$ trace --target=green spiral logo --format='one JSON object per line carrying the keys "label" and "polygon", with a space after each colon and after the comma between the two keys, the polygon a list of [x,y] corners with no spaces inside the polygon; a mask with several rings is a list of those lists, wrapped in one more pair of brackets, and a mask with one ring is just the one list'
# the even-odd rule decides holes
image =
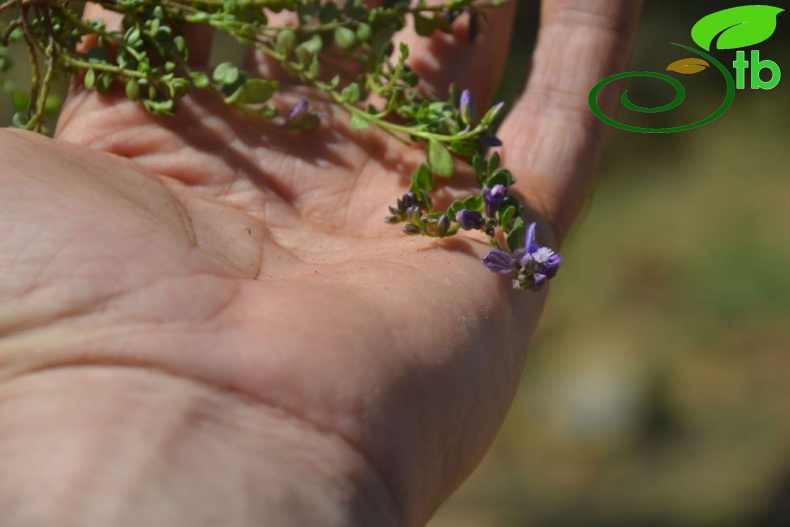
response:
{"label": "green spiral logo", "polygon": [[671,85],[675,91],[675,97],[670,103],[656,107],[645,107],[636,104],[629,100],[627,90],[621,95],[621,103],[630,110],[642,113],[658,113],[668,111],[678,107],[685,99],[685,88],[678,80],[666,74],[646,71],[638,71],[621,73],[605,78],[594,86],[589,95],[589,105],[596,116],[607,124],[622,130],[644,133],[671,133],[689,130],[708,124],[725,113],[733,103],[736,92],[735,80],[732,75],[723,64],[705,52],[681,44],[671,43],[692,52],[713,64],[722,74],[726,83],[726,95],[720,107],[711,115],[691,124],[661,128],[640,127],[626,124],[615,120],[606,115],[600,108],[597,101],[598,94],[609,83],[625,78],[638,77],[648,77],[661,80]]}

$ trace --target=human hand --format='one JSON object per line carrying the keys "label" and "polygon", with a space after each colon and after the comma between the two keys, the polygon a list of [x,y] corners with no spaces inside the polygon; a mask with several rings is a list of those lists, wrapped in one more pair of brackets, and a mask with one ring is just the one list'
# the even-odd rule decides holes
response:
{"label": "human hand", "polygon": [[[0,427],[14,425],[21,437],[71,421],[88,424],[122,438],[134,436],[134,424],[108,418],[116,411],[138,416],[127,396],[146,409],[155,400],[162,414],[183,416],[184,408],[220,408],[182,426],[174,451],[206,420],[213,423],[213,449],[249,440],[256,447],[219,457],[213,478],[241,478],[228,465],[250,464],[240,494],[271,496],[268,514],[287,497],[300,507],[325,492],[312,518],[331,519],[330,509],[361,498],[368,523],[348,511],[335,513],[364,525],[421,525],[477,464],[496,433],[518,384],[527,347],[546,294],[512,291],[510,283],[480,265],[488,245],[471,235],[439,240],[408,237],[383,221],[389,204],[408,189],[407,176],[422,158],[382,133],[351,131],[342,115],[313,94],[294,90],[296,100],[306,96],[324,115],[320,128],[305,133],[270,129],[226,108],[220,101],[198,94],[186,99],[175,119],[159,119],[120,97],[76,90],[66,103],[54,140],[16,131],[2,131],[3,191],[0,195],[0,336],[0,396],[16,401],[27,413],[0,414]],[[605,128],[587,108],[587,92],[597,80],[623,69],[639,5],[630,0],[545,0],[540,35],[527,87],[501,128],[503,162],[518,178],[516,187],[539,225],[538,240],[554,249],[563,240],[585,199]],[[415,70],[440,93],[453,81],[470,90],[482,106],[489,101],[499,80],[509,40],[514,4],[494,11],[474,46],[464,41],[464,20],[457,21],[458,40],[439,35],[427,40],[407,36]],[[168,489],[170,473],[153,471],[156,485],[137,473],[142,462],[119,447],[113,482],[122,482],[137,515],[154,500],[134,485]],[[191,495],[175,502],[195,510],[231,514],[234,509],[213,493],[213,485],[199,473],[190,475]],[[48,424],[28,416],[48,400],[64,409]],[[64,459],[46,435],[36,434],[37,445],[63,471]],[[446,198],[468,192],[475,184],[461,175],[441,191]],[[192,57],[199,63],[207,60],[207,34],[192,34]],[[26,467],[21,461],[0,475],[0,497]],[[78,472],[95,487],[105,467]],[[271,525],[316,523],[295,520],[288,509]],[[95,515],[101,496],[81,500]],[[200,465],[197,447],[182,455]],[[249,524],[261,524],[261,517],[250,513]]]}

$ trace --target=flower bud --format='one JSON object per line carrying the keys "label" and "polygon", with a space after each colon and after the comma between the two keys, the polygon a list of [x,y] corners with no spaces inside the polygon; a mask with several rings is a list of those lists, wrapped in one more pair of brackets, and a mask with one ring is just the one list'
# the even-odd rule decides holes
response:
{"label": "flower bud", "polygon": [[508,189],[503,185],[499,185],[495,185],[492,189],[484,188],[483,193],[486,214],[489,218],[493,218],[501,206],[505,198]]}
{"label": "flower bud", "polygon": [[481,213],[477,211],[473,211],[462,209],[456,213],[456,221],[463,230],[476,230],[481,228],[484,224],[484,220]]}
{"label": "flower bud", "polygon": [[444,213],[437,221],[435,228],[436,235],[440,237],[444,237],[448,230],[451,224],[450,218]]}
{"label": "flower bud", "polygon": [[410,224],[408,224],[403,227],[403,232],[408,235],[416,235],[420,234],[420,230],[417,226]]}
{"label": "flower bud", "polygon": [[476,108],[474,100],[469,90],[464,90],[461,95],[460,100],[460,112],[463,122],[467,125],[473,125],[476,120]]}
{"label": "flower bud", "polygon": [[422,211],[419,206],[412,206],[407,209],[406,214],[409,221],[413,224],[418,225],[422,223]]}

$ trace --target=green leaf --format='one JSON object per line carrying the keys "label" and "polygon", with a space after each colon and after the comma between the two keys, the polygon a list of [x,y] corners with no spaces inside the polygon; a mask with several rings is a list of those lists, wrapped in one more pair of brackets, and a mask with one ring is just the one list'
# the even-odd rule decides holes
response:
{"label": "green leaf", "polygon": [[350,126],[355,130],[360,130],[360,131],[368,129],[371,124],[363,118],[356,114],[352,114],[350,121]]}
{"label": "green leaf", "polygon": [[435,189],[435,181],[431,170],[427,165],[423,163],[412,173],[411,179],[412,181],[410,191],[416,194],[421,195],[420,191],[431,192]]}
{"label": "green leaf", "polygon": [[500,184],[509,187],[515,183],[515,178],[509,170],[505,169],[496,169],[490,177],[486,181],[486,187],[492,188],[496,185]]}
{"label": "green leaf", "polygon": [[6,72],[13,66],[13,62],[6,54],[4,47],[0,46],[0,73]]}
{"label": "green leaf", "polygon": [[512,206],[508,206],[501,212],[500,219],[500,225],[507,227],[509,223],[513,218],[517,212],[516,207]]}
{"label": "green leaf", "polygon": [[130,79],[126,81],[125,89],[126,97],[131,100],[139,100],[141,91],[139,83],[134,79]]}
{"label": "green leaf", "polygon": [[347,86],[341,91],[341,99],[345,102],[351,104],[355,104],[359,101],[361,96],[360,91],[359,85],[356,83],[352,83]]}
{"label": "green leaf", "polygon": [[96,75],[94,69],[89,69],[86,73],[83,81],[85,88],[90,89],[88,90],[95,88]]}
{"label": "green leaf", "polygon": [[453,173],[453,162],[452,157],[448,149],[441,143],[434,139],[430,139],[429,143],[428,160],[431,167],[438,176],[445,178],[451,177]]}
{"label": "green leaf", "polygon": [[432,20],[422,16],[418,14],[414,14],[414,23],[415,29],[418,35],[424,37],[430,36],[434,32],[436,25]]}
{"label": "green leaf", "polygon": [[410,50],[407,44],[402,42],[399,46],[400,55],[400,61],[404,62],[408,59],[410,54]]}
{"label": "green leaf", "polygon": [[270,104],[266,104],[260,109],[258,113],[263,117],[269,119],[273,118],[277,116],[279,112],[278,112],[277,108]]}
{"label": "green leaf", "polygon": [[204,23],[209,21],[211,17],[207,12],[199,11],[186,18],[186,22],[197,23]]}
{"label": "green leaf", "polygon": [[507,234],[506,240],[509,250],[513,252],[523,247],[526,229],[524,221],[520,218],[517,218],[514,223],[513,229]]}
{"label": "green leaf", "polygon": [[139,42],[141,36],[140,31],[138,27],[132,27],[127,30],[125,35],[125,39],[126,43],[130,45],[134,45],[138,40]]}
{"label": "green leaf", "polygon": [[14,108],[17,112],[24,112],[28,110],[30,105],[30,98],[28,94],[24,92],[20,91],[14,91],[12,98],[12,104]]}
{"label": "green leaf", "polygon": [[15,112],[12,118],[12,126],[16,128],[25,128],[28,122],[28,117],[21,112]]}
{"label": "green leaf", "polygon": [[340,26],[334,31],[334,42],[341,50],[349,50],[354,48],[358,42],[356,33],[352,29]]}
{"label": "green leaf", "polygon": [[753,46],[766,40],[775,32],[777,24],[776,17],[785,9],[763,5],[747,5],[723,10],[707,15],[694,25],[691,32],[691,36],[695,43],[709,52],[714,40],[717,36],[716,49],[733,49]]}
{"label": "green leaf", "polygon": [[231,104],[261,104],[267,102],[275,93],[279,85],[277,81],[272,81],[261,79],[250,79],[245,82],[231,95],[224,100]]}
{"label": "green leaf", "polygon": [[448,209],[447,214],[453,222],[455,219],[458,212],[464,208],[464,203],[460,201],[454,201]]}
{"label": "green leaf", "polygon": [[275,41],[275,48],[278,53],[285,55],[289,55],[295,48],[297,44],[297,37],[295,31],[288,29],[284,29],[279,32]]}
{"label": "green leaf", "polygon": [[480,182],[482,182],[487,174],[486,173],[486,167],[484,158],[480,155],[475,155],[472,160],[472,165],[476,173],[477,179]]}
{"label": "green leaf", "polygon": [[372,34],[372,29],[370,25],[364,23],[360,23],[357,28],[356,35],[359,40],[363,42],[367,41],[371,38]]}
{"label": "green leaf", "polygon": [[190,72],[190,76],[195,87],[201,89],[206,88],[210,85],[210,81],[207,75],[202,72],[197,71],[193,72]]}
{"label": "green leaf", "polygon": [[62,106],[63,100],[59,95],[54,94],[48,96],[45,101],[45,113],[49,116],[53,116],[57,114],[60,110]]}
{"label": "green leaf", "polygon": [[232,85],[238,80],[240,73],[237,67],[233,64],[229,62],[224,62],[216,66],[213,73],[213,79],[214,81],[224,85]]}
{"label": "green leaf", "polygon": [[499,153],[495,152],[494,154],[489,157],[487,165],[487,174],[492,174],[499,168],[501,160]]}
{"label": "green leaf", "polygon": [[171,117],[173,114],[175,108],[175,104],[173,100],[161,101],[144,100],[143,103],[146,109],[151,113],[155,115],[166,117]]}
{"label": "green leaf", "polygon": [[475,196],[470,196],[463,201],[463,208],[472,211],[481,211],[484,202],[481,195],[473,195]]}
{"label": "green leaf", "polygon": [[307,71],[306,77],[309,79],[316,79],[320,76],[321,70],[321,63],[318,59],[317,54],[313,59]]}
{"label": "green leaf", "polygon": [[478,152],[478,148],[474,145],[461,141],[455,141],[450,144],[450,150],[454,153],[461,155],[468,156],[472,156]]}
{"label": "green leaf", "polygon": [[501,102],[489,109],[481,120],[481,124],[486,126],[490,126],[496,122],[501,114],[505,106],[505,102]]}
{"label": "green leaf", "polygon": [[323,46],[323,42],[320,36],[316,34],[308,40],[302,43],[300,47],[304,48],[308,53],[313,55],[317,54],[322,50]]}

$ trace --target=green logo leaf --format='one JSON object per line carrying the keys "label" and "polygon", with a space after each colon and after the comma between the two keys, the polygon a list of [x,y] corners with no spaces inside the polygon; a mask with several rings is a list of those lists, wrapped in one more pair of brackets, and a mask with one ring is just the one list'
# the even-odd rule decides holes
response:
{"label": "green logo leaf", "polygon": [[783,9],[771,6],[761,5],[748,5],[723,10],[707,15],[696,23],[692,29],[691,34],[692,38],[696,44],[708,52],[717,36],[716,49],[734,49],[752,46],[767,40],[774,32],[777,26],[776,17]]}

